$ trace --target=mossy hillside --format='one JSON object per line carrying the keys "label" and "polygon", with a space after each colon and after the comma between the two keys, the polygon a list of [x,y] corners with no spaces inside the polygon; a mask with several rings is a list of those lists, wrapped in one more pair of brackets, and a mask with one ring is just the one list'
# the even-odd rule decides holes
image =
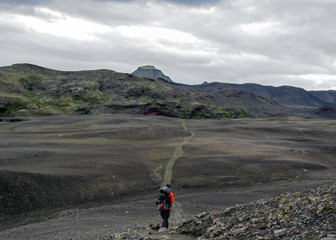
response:
{"label": "mossy hillside", "polygon": [[[20,115],[35,116],[61,114],[74,114],[77,108],[76,104],[82,105],[80,104],[90,102],[100,103],[105,101],[106,97],[104,94],[96,90],[89,90],[97,88],[99,84],[96,82],[92,82],[88,79],[84,77],[84,81],[78,80],[78,76],[71,76],[74,75],[86,76],[83,73],[77,74],[62,72],[58,73],[57,71],[41,69],[29,65],[25,68],[14,66],[15,70],[9,67],[2,69],[0,79],[2,99],[1,102],[1,112],[3,116],[13,116]],[[75,92],[77,86],[78,89],[89,89],[80,95],[73,93],[71,97],[69,93]],[[58,92],[60,95],[54,94]]]}
{"label": "mossy hillside", "polygon": [[179,87],[160,79],[156,80],[140,78],[129,74],[119,73],[108,70],[103,70],[68,72],[58,71],[27,64],[0,68],[0,116],[25,116],[29,117],[51,115],[93,114],[112,113],[122,113],[145,114],[152,112],[162,115],[181,118],[212,118],[243,117],[241,109],[225,106],[217,106],[211,102],[212,98],[209,94],[194,90],[188,87]]}
{"label": "mossy hillside", "polygon": [[154,101],[147,99],[141,99],[139,103],[143,106],[147,106],[147,112],[152,113],[158,113],[156,114],[172,117],[191,119],[219,118],[237,118],[244,117],[246,113],[243,109],[234,108],[226,107],[228,108],[221,107],[217,107],[212,105],[208,105],[196,102],[190,103],[184,101],[180,99],[176,99],[172,98],[173,99],[161,100]]}

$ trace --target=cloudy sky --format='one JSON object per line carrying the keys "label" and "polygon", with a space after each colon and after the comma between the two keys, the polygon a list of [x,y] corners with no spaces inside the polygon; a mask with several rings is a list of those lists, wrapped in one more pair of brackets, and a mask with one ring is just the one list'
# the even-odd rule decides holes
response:
{"label": "cloudy sky", "polygon": [[0,66],[6,66],[15,63],[27,62],[59,70],[110,69],[120,72],[133,72],[138,66],[150,64],[154,65],[175,81],[190,84],[215,81],[237,83],[253,82],[272,86],[290,85],[302,87],[308,90],[319,90],[336,89],[336,0],[154,0],[0,0]]}

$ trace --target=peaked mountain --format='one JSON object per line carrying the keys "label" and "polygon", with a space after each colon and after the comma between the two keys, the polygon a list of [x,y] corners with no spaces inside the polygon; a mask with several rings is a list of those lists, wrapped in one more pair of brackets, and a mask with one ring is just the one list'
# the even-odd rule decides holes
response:
{"label": "peaked mountain", "polygon": [[131,74],[134,75],[138,77],[145,78],[154,79],[158,79],[160,78],[165,80],[169,82],[173,82],[169,77],[163,74],[161,70],[156,69],[154,66],[150,65],[145,65],[147,66],[142,66],[138,67],[138,69]]}

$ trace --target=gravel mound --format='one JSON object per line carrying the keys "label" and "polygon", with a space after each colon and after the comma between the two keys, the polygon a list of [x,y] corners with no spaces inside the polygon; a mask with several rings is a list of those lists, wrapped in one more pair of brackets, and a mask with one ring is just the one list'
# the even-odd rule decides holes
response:
{"label": "gravel mound", "polygon": [[182,223],[178,226],[176,231],[179,235],[171,236],[168,235],[151,237],[150,235],[145,236],[134,233],[124,233],[111,235],[110,239],[132,239],[136,240],[145,239],[183,239],[183,235],[197,239],[240,239],[267,240],[276,239],[309,239],[336,240],[336,184],[296,193],[290,193],[282,194],[274,198],[270,198],[256,201],[243,205],[237,205],[220,212],[204,212],[197,215],[193,218]]}

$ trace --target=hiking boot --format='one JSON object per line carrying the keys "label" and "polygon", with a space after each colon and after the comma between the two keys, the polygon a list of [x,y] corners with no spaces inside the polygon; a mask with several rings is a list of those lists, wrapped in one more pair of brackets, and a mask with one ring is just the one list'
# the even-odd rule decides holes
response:
{"label": "hiking boot", "polygon": [[169,229],[165,227],[161,227],[158,231],[159,233],[164,232],[165,232]]}

